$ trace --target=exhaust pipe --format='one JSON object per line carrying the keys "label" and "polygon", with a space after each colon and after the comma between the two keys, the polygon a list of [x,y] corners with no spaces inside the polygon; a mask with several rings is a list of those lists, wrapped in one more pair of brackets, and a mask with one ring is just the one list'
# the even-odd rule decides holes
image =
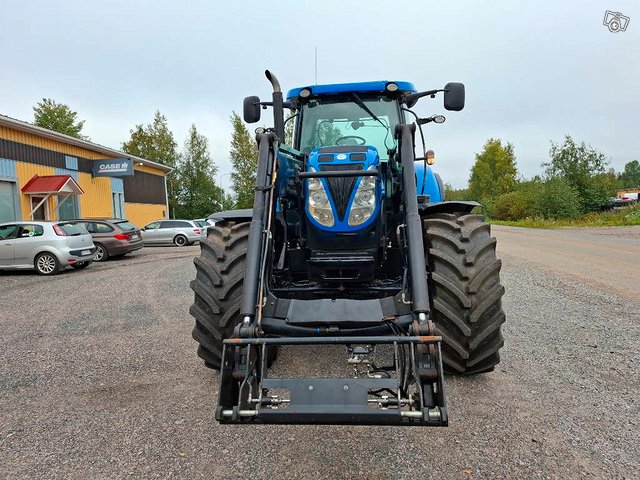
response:
{"label": "exhaust pipe", "polygon": [[272,97],[273,101],[274,126],[276,134],[280,143],[284,143],[285,139],[284,118],[283,96],[279,82],[276,76],[268,70],[265,70],[265,75],[271,84],[273,89]]}

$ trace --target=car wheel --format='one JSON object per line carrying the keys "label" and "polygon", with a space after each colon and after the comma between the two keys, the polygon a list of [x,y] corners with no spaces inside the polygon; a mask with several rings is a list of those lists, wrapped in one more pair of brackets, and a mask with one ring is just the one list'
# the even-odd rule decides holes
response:
{"label": "car wheel", "polygon": [[85,261],[83,262],[79,262],[71,265],[72,267],[73,268],[77,270],[83,269],[89,266],[92,263],[89,261]]}
{"label": "car wheel", "polygon": [[107,250],[103,245],[99,244],[95,244],[96,248],[96,252],[95,252],[93,260],[97,262],[105,261],[109,258],[109,254]]}
{"label": "car wheel", "polygon": [[185,236],[181,235],[176,235],[178,236],[174,237],[173,243],[177,246],[181,247],[187,245],[187,239]]}
{"label": "car wheel", "polygon": [[35,259],[35,267],[37,272],[42,275],[54,275],[60,272],[60,264],[56,256],[51,253],[46,252],[38,255]]}

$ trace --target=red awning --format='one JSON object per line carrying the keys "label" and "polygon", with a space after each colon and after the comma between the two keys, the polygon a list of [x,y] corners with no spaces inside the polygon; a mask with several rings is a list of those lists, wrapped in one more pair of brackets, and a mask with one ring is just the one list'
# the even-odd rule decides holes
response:
{"label": "red awning", "polygon": [[71,175],[60,175],[42,176],[34,175],[24,186],[21,190],[23,194],[66,194],[79,195],[85,193]]}

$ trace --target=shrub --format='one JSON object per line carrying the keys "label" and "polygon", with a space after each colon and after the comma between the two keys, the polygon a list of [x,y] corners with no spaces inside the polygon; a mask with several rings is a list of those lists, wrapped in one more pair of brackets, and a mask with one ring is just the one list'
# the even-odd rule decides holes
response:
{"label": "shrub", "polygon": [[531,191],[523,189],[510,192],[499,196],[487,202],[486,206],[491,218],[499,220],[516,220],[525,218],[535,216],[535,202],[532,202],[532,198]]}
{"label": "shrub", "polygon": [[536,199],[536,210],[538,214],[548,219],[561,219],[574,218],[580,215],[582,205],[580,196],[577,190],[573,187],[563,178],[556,177],[545,180],[540,193]]}

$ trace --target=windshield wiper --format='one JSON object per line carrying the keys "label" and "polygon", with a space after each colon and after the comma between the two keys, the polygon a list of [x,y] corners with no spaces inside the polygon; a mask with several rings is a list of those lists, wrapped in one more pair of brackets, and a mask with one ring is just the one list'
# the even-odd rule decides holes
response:
{"label": "windshield wiper", "polygon": [[351,92],[351,96],[354,98],[354,102],[375,120],[380,123],[383,127],[385,127],[388,132],[389,127],[372,112],[363,101],[355,92]]}

